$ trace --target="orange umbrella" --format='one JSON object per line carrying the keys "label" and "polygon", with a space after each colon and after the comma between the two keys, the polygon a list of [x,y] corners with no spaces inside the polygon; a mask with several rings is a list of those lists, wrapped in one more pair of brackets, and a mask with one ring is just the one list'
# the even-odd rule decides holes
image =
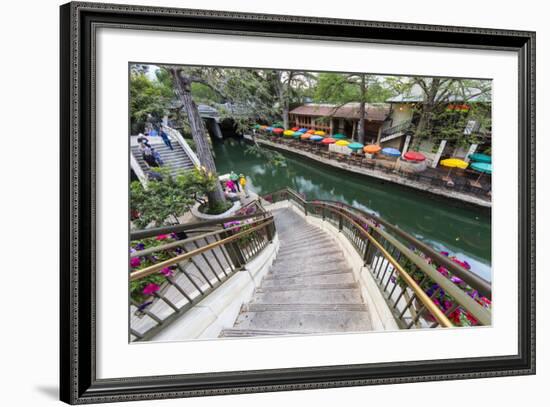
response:
{"label": "orange umbrella", "polygon": [[308,130],[306,133],[313,134],[315,133],[315,130],[313,129]]}
{"label": "orange umbrella", "polygon": [[310,138],[311,136],[311,134],[307,133],[303,134],[299,137],[303,140],[306,140]]}
{"label": "orange umbrella", "polygon": [[369,154],[374,154],[379,152],[380,150],[381,152],[381,147],[378,145],[370,144],[372,145],[368,145],[363,148],[363,151]]}

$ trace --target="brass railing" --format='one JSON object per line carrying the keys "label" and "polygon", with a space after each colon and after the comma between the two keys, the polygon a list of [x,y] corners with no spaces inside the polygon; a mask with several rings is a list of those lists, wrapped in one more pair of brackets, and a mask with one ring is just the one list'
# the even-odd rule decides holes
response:
{"label": "brass railing", "polygon": [[[470,276],[468,280],[472,285],[458,284],[460,276],[451,260],[420,244],[409,247],[403,243],[403,236],[396,237],[390,233],[391,229],[347,207],[332,202],[315,200],[309,201],[294,191],[288,188],[263,196],[267,200],[273,202],[287,200],[296,204],[307,215],[316,216],[330,223],[349,240],[372,274],[397,322],[402,328],[443,327],[470,325],[491,325],[491,310],[483,304],[484,294],[476,294],[483,290],[490,295],[490,285],[477,277]],[[474,274],[461,268],[460,275]]]}
{"label": "brass railing", "polygon": [[[262,211],[252,215],[243,215],[210,222],[210,227],[222,221],[222,227],[210,232],[179,240],[175,234],[187,229],[182,225],[165,228],[156,229],[152,235],[150,231],[133,232],[131,244],[130,263],[131,269],[129,277],[130,291],[130,341],[148,340],[211,293],[262,251],[274,239],[275,227],[272,215]],[[150,247],[142,247],[145,242],[150,242],[157,243]]]}

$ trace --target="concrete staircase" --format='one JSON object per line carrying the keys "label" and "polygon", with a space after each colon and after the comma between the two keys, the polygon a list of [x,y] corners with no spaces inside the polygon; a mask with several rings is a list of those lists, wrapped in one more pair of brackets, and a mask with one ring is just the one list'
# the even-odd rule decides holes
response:
{"label": "concrete staircase", "polygon": [[[156,152],[158,152],[163,162],[163,167],[170,168],[170,172],[175,176],[179,171],[184,170],[193,169],[195,166],[193,162],[186,152],[176,140],[171,140],[173,150],[166,146],[159,137],[150,137],[149,141]],[[147,167],[142,157],[139,146],[135,145],[131,145],[131,151],[136,160],[145,174],[147,171]]]}
{"label": "concrete staircase", "polygon": [[280,243],[280,249],[271,269],[255,292],[250,302],[243,305],[233,327],[222,331],[219,337],[238,337],[360,331],[372,330],[370,316],[348,263],[335,240],[322,230],[309,224],[299,215],[289,208],[273,210]]}

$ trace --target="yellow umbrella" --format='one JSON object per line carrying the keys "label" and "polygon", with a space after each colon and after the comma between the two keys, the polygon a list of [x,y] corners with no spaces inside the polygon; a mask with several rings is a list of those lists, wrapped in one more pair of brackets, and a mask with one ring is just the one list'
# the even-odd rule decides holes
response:
{"label": "yellow umbrella", "polygon": [[468,163],[463,160],[456,158],[451,158],[443,160],[440,161],[440,165],[449,168],[449,172],[445,178],[450,181],[450,175],[453,168],[458,168],[465,169],[468,167]]}
{"label": "yellow umbrella", "polygon": [[348,141],[344,140],[338,140],[335,144],[339,146],[348,146],[350,143]]}
{"label": "yellow umbrella", "polygon": [[314,132],[315,135],[324,136],[326,135],[326,132],[319,130]]}
{"label": "yellow umbrella", "polygon": [[291,137],[293,136],[294,132],[293,130],[285,130],[283,133],[284,136]]}

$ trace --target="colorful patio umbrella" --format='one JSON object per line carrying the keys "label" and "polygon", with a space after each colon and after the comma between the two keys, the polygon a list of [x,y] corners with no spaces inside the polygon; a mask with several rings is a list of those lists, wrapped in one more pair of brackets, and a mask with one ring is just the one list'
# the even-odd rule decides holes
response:
{"label": "colorful patio umbrella", "polygon": [[483,174],[491,174],[492,172],[492,167],[491,163],[481,162],[475,162],[470,165],[470,168],[474,169],[476,171],[480,172],[480,174],[475,183],[478,184]]}
{"label": "colorful patio umbrella", "polygon": [[381,151],[381,147],[378,145],[372,144],[364,147],[363,150],[364,152],[369,154],[373,154],[377,153]]}
{"label": "colorful patio umbrella", "polygon": [[317,142],[323,140],[324,138],[324,137],[317,135],[312,135],[309,139],[309,140]]}
{"label": "colorful patio umbrella", "polygon": [[382,154],[392,157],[397,157],[401,156],[401,152],[397,149],[389,147],[385,148],[384,148],[381,150]]}
{"label": "colorful patio umbrella", "polygon": [[308,132],[306,133],[313,134],[315,133],[315,130],[313,129],[311,129],[306,131]]}
{"label": "colorful patio umbrella", "polygon": [[285,130],[283,133],[284,136],[288,137],[292,137],[294,133],[294,131],[292,130]]}
{"label": "colorful patio umbrella", "polygon": [[280,135],[285,131],[281,128],[273,128],[272,132],[278,135]]}
{"label": "colorful patio umbrella", "polygon": [[292,136],[293,138],[298,139],[303,135],[303,133],[298,131],[295,131]]}
{"label": "colorful patio umbrella", "polygon": [[322,131],[323,130],[319,130],[314,132],[315,135],[324,136],[326,135],[326,132]]}
{"label": "colorful patio umbrella", "polygon": [[337,140],[335,144],[339,146],[348,146],[350,143],[348,141],[344,140]]}
{"label": "colorful patio umbrella", "polygon": [[363,148],[363,144],[356,142],[350,143],[347,147],[355,151],[357,151]]}
{"label": "colorful patio umbrella", "polygon": [[476,153],[469,155],[469,159],[475,162],[486,163],[491,163],[492,161],[492,157],[488,155],[480,153]]}
{"label": "colorful patio umbrella", "polygon": [[409,151],[403,155],[403,158],[408,161],[419,162],[421,162],[425,160],[426,158],[422,153],[413,151]]}
{"label": "colorful patio umbrella", "polygon": [[322,144],[326,144],[326,145],[335,143],[337,141],[333,138],[327,137],[328,138],[324,138],[321,142]]}
{"label": "colorful patio umbrella", "polygon": [[459,168],[464,169],[468,167],[468,163],[461,159],[455,158],[448,158],[450,159],[445,159],[440,161],[440,165],[450,168]]}
{"label": "colorful patio umbrella", "polygon": [[266,125],[262,125],[261,124],[260,129],[265,130],[269,127]]}
{"label": "colorful patio umbrella", "polygon": [[258,124],[255,124],[253,127],[256,129],[260,129],[262,127]]}
{"label": "colorful patio umbrella", "polygon": [[468,167],[468,163],[460,159],[456,158],[448,158],[450,159],[445,159],[440,161],[440,165],[449,168],[449,171],[444,179],[444,180],[451,181],[450,179],[450,175],[453,168],[459,168],[464,169]]}
{"label": "colorful patio umbrella", "polygon": [[304,133],[308,131],[308,129],[306,128],[301,128],[297,131]]}
{"label": "colorful patio umbrella", "polygon": [[300,137],[301,140],[308,140],[311,136],[311,134],[307,133],[303,134]]}
{"label": "colorful patio umbrella", "polygon": [[339,133],[332,135],[332,138],[339,140],[347,139],[345,138],[347,137],[343,134]]}
{"label": "colorful patio umbrella", "polygon": [[298,131],[299,129],[299,127],[292,127],[291,130],[294,131]]}
{"label": "colorful patio umbrella", "polygon": [[274,122],[272,125],[272,127],[282,128],[284,127],[283,123],[279,122]]}
{"label": "colorful patio umbrella", "polygon": [[266,131],[271,132],[273,131],[273,127],[268,126],[268,127],[265,128]]}

